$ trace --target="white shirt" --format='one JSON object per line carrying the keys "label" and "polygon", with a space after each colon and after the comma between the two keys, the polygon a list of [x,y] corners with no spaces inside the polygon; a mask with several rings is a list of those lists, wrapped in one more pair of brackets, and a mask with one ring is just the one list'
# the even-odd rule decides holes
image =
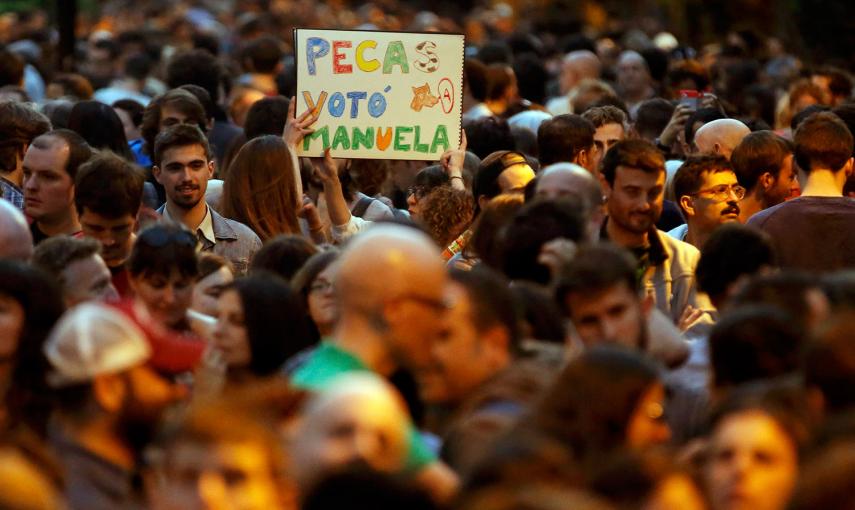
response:
{"label": "white shirt", "polygon": [[[198,225],[194,234],[198,236],[200,233],[202,237],[211,244],[215,245],[216,241],[213,229],[212,213],[206,203],[206,213],[200,224]],[[165,220],[187,227],[181,222],[177,221],[170,216],[168,207],[164,207],[162,215]]]}

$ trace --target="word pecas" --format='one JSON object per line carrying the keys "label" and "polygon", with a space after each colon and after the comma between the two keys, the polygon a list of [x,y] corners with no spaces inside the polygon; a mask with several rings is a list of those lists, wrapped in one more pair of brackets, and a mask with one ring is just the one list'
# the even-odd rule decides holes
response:
{"label": "word pecas", "polygon": [[411,66],[424,73],[431,73],[437,70],[440,64],[436,43],[427,39],[414,44],[408,52],[403,40],[395,40],[387,42],[384,50],[378,47],[378,41],[371,39],[358,41],[346,40],[336,40],[330,41],[321,37],[309,37],[306,42],[305,53],[308,74],[313,76],[318,74],[318,64],[330,65],[333,74],[350,74],[354,72],[354,64],[361,72],[370,73],[379,71],[383,74],[390,74],[397,68],[402,75],[410,73]]}
{"label": "word pecas", "polygon": [[[368,127],[363,128],[354,126],[350,128],[341,125],[336,128],[331,139],[330,134],[330,126],[319,127],[312,133],[303,139],[303,150],[308,153],[313,152],[318,153],[328,148],[335,150],[344,150],[375,149],[381,151],[393,150],[397,152],[412,152],[424,154],[441,154],[451,147],[449,139],[447,126],[440,124],[434,128],[432,133],[424,133],[422,126]],[[311,150],[320,141],[320,150]]]}

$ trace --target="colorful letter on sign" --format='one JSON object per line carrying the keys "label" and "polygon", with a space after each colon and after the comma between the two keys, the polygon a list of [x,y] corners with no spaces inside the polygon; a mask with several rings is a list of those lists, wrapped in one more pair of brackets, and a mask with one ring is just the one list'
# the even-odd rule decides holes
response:
{"label": "colorful letter on sign", "polygon": [[464,43],[463,35],[453,34],[296,29],[294,33],[297,70],[297,113],[312,109],[318,114],[314,135],[305,138],[299,149],[299,156],[320,156],[328,147],[335,158],[437,160],[445,150],[459,145],[460,139]]}

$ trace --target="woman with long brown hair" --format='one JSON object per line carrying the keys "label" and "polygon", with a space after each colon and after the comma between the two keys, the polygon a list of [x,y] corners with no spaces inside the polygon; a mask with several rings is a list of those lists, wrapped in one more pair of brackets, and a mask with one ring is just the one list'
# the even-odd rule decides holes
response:
{"label": "woman with long brown hair", "polygon": [[304,135],[313,131],[308,127],[315,119],[309,110],[298,118],[294,116],[295,101],[292,97],[283,137],[267,135],[249,140],[239,151],[230,166],[224,183],[222,212],[225,217],[247,224],[264,241],[281,234],[301,234],[297,215],[302,206],[302,190],[297,159],[295,155],[296,147]]}
{"label": "woman with long brown hair", "polygon": [[248,141],[240,150],[231,165],[224,184],[223,207],[223,215],[245,224],[258,234],[263,242],[280,234],[300,234],[300,229],[297,216],[298,209],[295,205],[299,202],[290,152],[284,141],[278,136],[266,135]]}

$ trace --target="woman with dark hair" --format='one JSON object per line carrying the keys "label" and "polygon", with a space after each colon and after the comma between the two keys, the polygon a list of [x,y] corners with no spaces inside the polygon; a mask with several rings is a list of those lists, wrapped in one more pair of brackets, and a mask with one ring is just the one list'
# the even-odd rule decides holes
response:
{"label": "woman with dark hair", "polygon": [[199,273],[196,251],[197,239],[192,233],[176,225],[168,224],[156,224],[140,232],[126,264],[129,277],[129,283],[134,295],[133,300],[119,305],[144,331],[152,345],[152,365],[166,373],[182,373],[194,368],[199,361],[206,345],[202,338],[207,335],[213,323],[189,311],[192,302],[194,285]]}
{"label": "woman with dark hair", "polygon": [[201,252],[198,257],[199,274],[194,285],[191,310],[210,317],[216,317],[219,310],[218,306],[219,298],[225,286],[231,283],[234,278],[234,268],[228,260],[212,252]]}
{"label": "woman with dark hair", "polygon": [[584,208],[578,203],[565,198],[551,201],[535,201],[524,205],[508,223],[501,237],[500,248],[500,266],[496,268],[502,271],[510,280],[528,280],[544,285],[548,284],[551,278],[551,268],[543,262],[541,255],[545,245],[554,240],[566,240],[576,243],[585,241],[586,232]]}
{"label": "woman with dark hair", "polygon": [[524,204],[524,198],[518,194],[501,194],[490,200],[475,219],[470,229],[472,234],[463,251],[453,256],[448,263],[453,266],[464,269],[471,268],[476,264],[482,262],[489,266],[497,269],[501,269],[501,258],[500,243],[504,230]]}
{"label": "woman with dark hair", "polygon": [[414,179],[413,184],[407,191],[407,200],[408,210],[413,219],[417,219],[421,213],[419,205],[420,200],[426,196],[437,187],[451,184],[448,176],[444,169],[439,165],[433,165],[424,168],[417,173]]}
{"label": "woman with dark hair", "polygon": [[714,412],[710,421],[711,431],[704,475],[711,510],[781,510],[786,507],[798,477],[801,449],[809,443],[811,429],[806,410],[809,406],[802,390],[791,384],[767,382],[743,386],[733,392]]}
{"label": "woman with dark hair", "polygon": [[[433,190],[422,199],[419,208],[419,220],[429,233],[438,246],[444,249],[465,232],[472,220],[474,208],[474,202],[471,195],[468,191],[453,188],[449,186],[439,186]],[[452,256],[448,255],[446,260]]]}
{"label": "woman with dark hair", "polygon": [[601,455],[626,447],[634,449],[667,441],[670,437],[670,430],[665,420],[664,407],[665,391],[657,364],[639,353],[618,346],[600,345],[588,350],[565,367],[534,411],[532,423],[535,427],[562,440],[583,466],[595,462]]}
{"label": "woman with dark hair", "polygon": [[331,335],[338,313],[335,301],[333,297],[333,281],[335,268],[334,264],[340,253],[336,250],[330,250],[314,254],[295,275],[292,281],[293,288],[301,297],[306,311],[310,320],[310,331],[315,342]]}
{"label": "woman with dark hair", "polygon": [[68,122],[68,128],[80,134],[93,149],[110,150],[128,161],[136,161],[131,151],[126,138],[123,124],[117,113],[109,106],[97,101],[82,101],[75,104],[72,108]]}
{"label": "woman with dark hair", "polygon": [[0,396],[3,400],[3,407],[0,411],[0,422],[5,429],[23,423],[39,434],[44,434],[50,405],[44,398],[48,393],[44,377],[48,369],[47,361],[42,352],[43,343],[54,324],[63,312],[63,303],[57,286],[47,275],[29,265],[9,260],[0,260]]}
{"label": "woman with dark hair", "polygon": [[311,344],[304,311],[297,294],[283,281],[274,275],[269,273],[253,275],[235,280],[220,296],[220,312],[213,337],[214,346],[221,351],[227,367],[227,379],[239,382],[248,378],[269,376],[279,373],[286,360]]}
{"label": "woman with dark hair", "polygon": [[318,248],[309,240],[302,236],[298,235],[282,234],[268,241],[263,246],[255,255],[250,265],[250,272],[267,271],[271,272],[290,282],[294,276],[305,263],[309,259],[318,252]]}

